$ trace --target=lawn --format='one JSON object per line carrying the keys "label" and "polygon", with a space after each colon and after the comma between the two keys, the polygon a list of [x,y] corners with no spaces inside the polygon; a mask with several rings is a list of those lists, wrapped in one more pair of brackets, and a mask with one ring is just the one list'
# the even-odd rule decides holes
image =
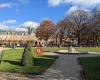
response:
{"label": "lawn", "polygon": [[9,72],[24,73],[29,73],[34,74],[32,73],[37,74],[39,74],[45,71],[54,63],[57,58],[57,56],[46,56],[35,58],[33,59],[35,63],[36,64],[32,67],[27,67],[21,66],[21,62],[20,64],[22,55],[23,52],[23,49],[9,49],[11,50],[6,50],[3,52],[3,56],[2,61],[0,65],[0,71]]}
{"label": "lawn", "polygon": [[84,75],[85,75],[86,80],[100,80],[100,57],[91,57],[89,58],[79,58],[80,63],[82,66]]}
{"label": "lawn", "polygon": [[77,51],[82,52],[100,52],[100,47],[92,48],[94,47],[79,47],[81,48],[76,48]]}
{"label": "lawn", "polygon": [[48,48],[43,48],[45,52],[56,52],[60,50],[64,50],[69,49],[64,47],[58,48],[59,47],[54,47],[50,48],[52,47],[46,47]]}

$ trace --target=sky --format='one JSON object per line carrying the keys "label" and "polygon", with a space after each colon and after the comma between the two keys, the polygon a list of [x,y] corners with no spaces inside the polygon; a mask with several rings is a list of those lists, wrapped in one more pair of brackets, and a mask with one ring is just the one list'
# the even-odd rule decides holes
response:
{"label": "sky", "polygon": [[29,26],[33,26],[31,27],[36,28],[42,21],[43,20],[47,19],[51,20],[55,23],[59,22],[60,20],[64,18],[65,15],[75,10],[80,9],[84,10],[89,11],[95,7],[100,5],[100,0],[0,0],[0,29],[9,29],[22,30],[26,30],[22,28],[25,28]]}

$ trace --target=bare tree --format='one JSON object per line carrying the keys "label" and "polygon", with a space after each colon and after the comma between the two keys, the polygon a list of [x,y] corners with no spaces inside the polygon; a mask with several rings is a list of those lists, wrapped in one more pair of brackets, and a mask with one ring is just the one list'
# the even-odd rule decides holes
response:
{"label": "bare tree", "polygon": [[80,10],[75,10],[77,11],[73,11],[69,16],[69,21],[75,25],[73,25],[74,27],[73,28],[75,32],[75,34],[77,38],[78,42],[78,47],[80,44],[80,36],[81,32],[85,27],[87,23],[88,19],[88,13],[86,11]]}
{"label": "bare tree", "polygon": [[96,7],[96,9],[95,7],[91,14],[90,20],[89,24],[90,22],[90,25],[92,28],[91,27],[92,33],[91,33],[93,37],[93,44],[94,42],[95,46],[98,46],[98,43],[100,39],[99,40],[100,32],[100,8]]}
{"label": "bare tree", "polygon": [[57,28],[59,29],[58,34],[58,36],[57,36],[59,39],[59,48],[62,44],[63,40],[65,36],[66,26],[67,26],[65,21],[63,20],[61,21],[57,24]]}

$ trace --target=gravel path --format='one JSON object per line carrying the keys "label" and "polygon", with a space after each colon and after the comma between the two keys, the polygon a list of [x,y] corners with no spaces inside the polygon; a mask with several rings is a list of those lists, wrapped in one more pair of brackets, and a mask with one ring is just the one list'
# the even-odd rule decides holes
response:
{"label": "gravel path", "polygon": [[[89,57],[100,56],[99,54],[77,54],[79,55],[73,54],[68,54],[64,55],[66,54],[61,54],[60,56],[59,54],[59,59],[44,73],[41,75],[27,75],[12,73],[5,73],[1,72],[0,75],[0,80],[81,80],[80,73],[80,72],[82,69],[80,65],[78,63],[78,58],[81,57]],[[56,53],[52,53],[52,55],[54,54]]]}

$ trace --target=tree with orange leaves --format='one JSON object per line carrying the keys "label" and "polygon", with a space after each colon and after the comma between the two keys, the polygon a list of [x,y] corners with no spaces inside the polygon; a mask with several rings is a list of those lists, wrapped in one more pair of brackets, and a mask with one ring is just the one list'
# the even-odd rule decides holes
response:
{"label": "tree with orange leaves", "polygon": [[44,20],[36,30],[36,34],[37,38],[41,40],[45,40],[46,42],[47,45],[47,42],[50,36],[54,33],[55,30],[55,26],[53,22],[49,20]]}

